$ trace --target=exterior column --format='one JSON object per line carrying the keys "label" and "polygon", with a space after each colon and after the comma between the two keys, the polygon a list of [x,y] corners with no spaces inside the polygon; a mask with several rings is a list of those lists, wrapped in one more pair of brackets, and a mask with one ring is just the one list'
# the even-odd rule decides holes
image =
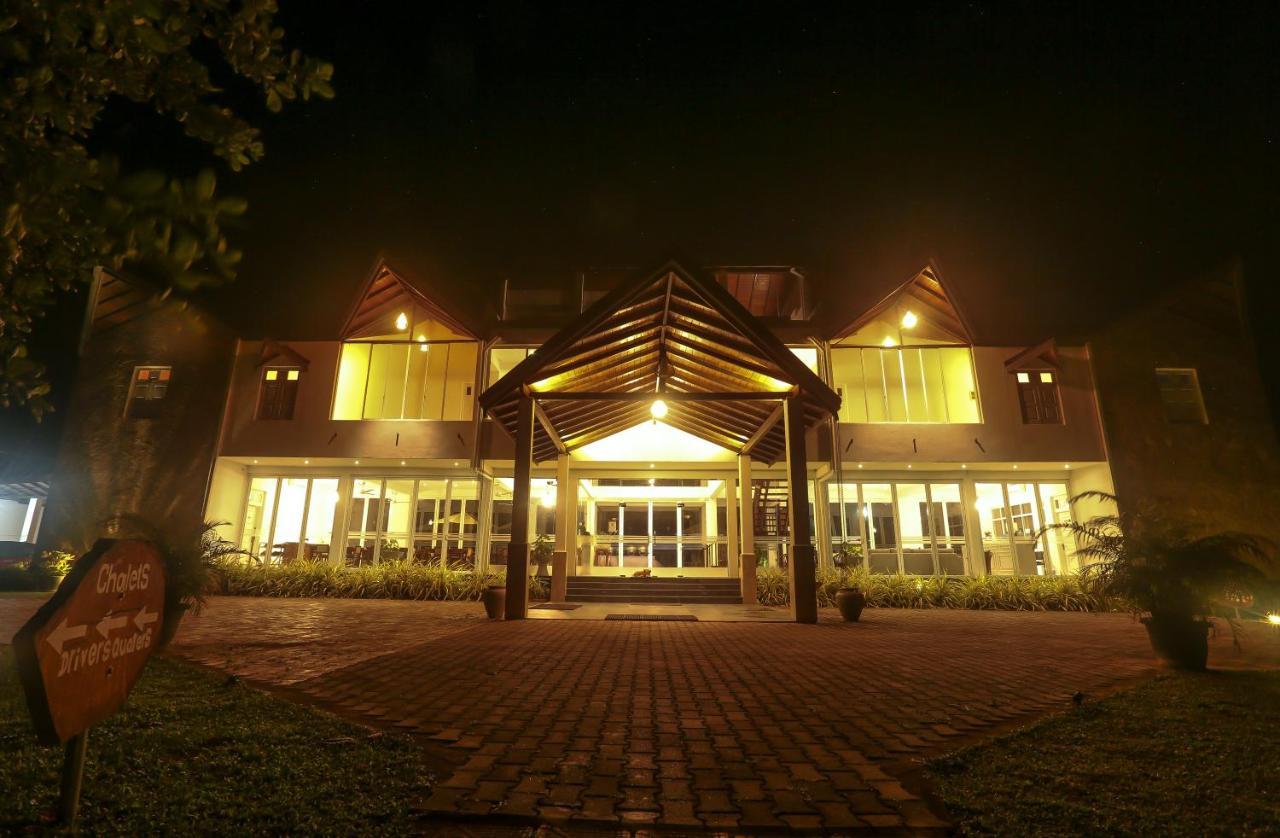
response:
{"label": "exterior column", "polygon": [[566,452],[557,458],[557,494],[555,543],[552,559],[552,570],[550,598],[551,602],[563,602],[567,594],[567,578],[569,571],[569,558],[571,547],[576,541],[576,521],[572,515],[570,501],[569,456]]}
{"label": "exterior column", "polygon": [[533,452],[534,418],[534,402],[528,394],[521,396],[517,402],[511,535],[506,568],[506,605],[505,620],[518,620],[527,618],[528,596],[531,475]]}
{"label": "exterior column", "polygon": [[727,545],[727,565],[730,578],[738,577],[740,573],[741,562],[737,507],[737,481],[733,476],[729,476],[725,482],[726,513]]}
{"label": "exterior column", "polygon": [[807,462],[805,446],[803,405],[797,398],[787,398],[784,403],[784,412],[789,496],[788,507],[791,556],[788,568],[790,587],[790,609],[794,621],[800,623],[817,623],[817,604],[815,554],[809,527],[807,484]]}
{"label": "exterior column", "polygon": [[826,481],[814,480],[814,518],[815,530],[814,537],[817,547],[818,564],[822,567],[832,567],[834,563],[831,551],[831,546],[833,539],[829,531],[830,523],[830,506]]}
{"label": "exterior column", "polygon": [[741,527],[740,582],[744,604],[757,604],[756,570],[757,566],[754,543],[754,514],[751,495],[751,460],[749,454],[741,454],[738,459],[739,473],[738,486],[740,503]]}

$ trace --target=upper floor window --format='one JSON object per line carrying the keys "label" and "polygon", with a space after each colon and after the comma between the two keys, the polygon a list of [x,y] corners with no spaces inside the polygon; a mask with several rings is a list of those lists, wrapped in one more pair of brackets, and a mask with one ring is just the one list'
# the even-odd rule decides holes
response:
{"label": "upper floor window", "polygon": [[1204,424],[1208,421],[1196,370],[1192,368],[1157,368],[1155,372],[1166,419],[1170,422],[1184,424]]}
{"label": "upper floor window", "polygon": [[490,349],[489,358],[487,386],[491,386],[507,374],[516,366],[536,351],[536,347],[526,347],[498,346]]}
{"label": "upper floor window", "polygon": [[257,418],[263,420],[288,420],[293,418],[300,374],[300,370],[295,368],[268,368],[264,372]]}
{"label": "upper floor window", "polygon": [[161,403],[166,396],[172,370],[170,366],[139,366],[134,368],[126,414],[130,418],[154,418],[159,415]]}
{"label": "upper floor window", "polygon": [[981,421],[971,350],[967,347],[949,346],[886,346],[880,347],[835,347],[831,350],[833,386],[841,396],[840,421],[858,423],[977,423]]}
{"label": "upper floor window", "polygon": [[383,327],[369,330],[379,332],[342,345],[332,419],[466,420],[471,419],[476,387],[478,343],[456,331],[440,320],[411,309],[390,315]]}
{"label": "upper floor window", "polygon": [[1017,386],[1023,424],[1062,424],[1062,415],[1059,403],[1056,375],[1053,371],[1025,371],[1016,373]]}

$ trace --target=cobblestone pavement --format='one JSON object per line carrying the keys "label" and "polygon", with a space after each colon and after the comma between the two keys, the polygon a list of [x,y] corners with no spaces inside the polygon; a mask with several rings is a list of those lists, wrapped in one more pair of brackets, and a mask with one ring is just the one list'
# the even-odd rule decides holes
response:
{"label": "cobblestone pavement", "polygon": [[[844,624],[825,610],[820,624],[534,621],[495,624],[482,620],[476,603],[219,598],[201,616],[186,621],[171,653],[235,673],[372,724],[417,733],[444,767],[442,782],[418,806],[426,817],[518,824],[538,822],[612,828],[651,825],[729,830],[895,828],[930,830],[945,826],[918,796],[909,778],[921,759],[1069,706],[1076,690],[1094,698],[1154,670],[1142,626],[1123,615],[869,609],[860,624]],[[0,599],[0,637],[7,637],[39,603],[35,598]],[[1213,642],[1211,664],[1246,665],[1222,631]],[[1280,660],[1280,632],[1250,642],[1255,657]]]}

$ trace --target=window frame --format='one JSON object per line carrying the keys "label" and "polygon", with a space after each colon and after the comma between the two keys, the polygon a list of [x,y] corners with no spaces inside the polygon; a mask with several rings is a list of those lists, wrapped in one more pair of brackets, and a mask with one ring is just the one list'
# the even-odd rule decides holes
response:
{"label": "window frame", "polygon": [[[133,365],[125,408],[125,417],[129,419],[156,419],[160,411],[159,404],[166,400],[173,373],[172,365],[152,364]],[[153,371],[160,374],[155,380],[148,378],[144,386],[151,392],[155,391],[155,382],[163,382],[158,396],[153,395],[143,398],[138,397],[140,374],[140,373]],[[147,404],[150,409],[140,413],[137,404]]]}
{"label": "window frame", "polygon": [[[1173,425],[1209,425],[1209,420],[1203,396],[1203,389],[1199,380],[1198,368],[1190,367],[1156,367],[1154,371],[1157,389],[1162,412],[1166,423]],[[1194,396],[1194,405],[1197,410],[1197,419],[1192,419],[1175,418],[1170,411],[1173,406],[1166,397],[1166,393],[1171,391],[1162,384],[1162,376],[1167,374],[1182,375],[1189,375],[1192,386],[1190,390]]]}
{"label": "window frame", "polygon": [[[264,421],[289,421],[293,420],[296,407],[297,394],[300,383],[302,368],[297,366],[270,366],[263,369],[259,382],[259,392],[257,408],[255,412],[255,420]],[[285,373],[285,378],[280,384],[294,383],[292,388],[282,386],[279,388],[287,397],[288,410],[286,415],[264,415],[264,408],[267,404],[268,377],[271,372],[280,373]],[[288,374],[297,374],[290,379]]]}
{"label": "window frame", "polygon": [[[906,343],[893,346],[838,343],[830,345],[824,356],[828,367],[826,379],[843,400],[849,397],[848,388],[836,378],[835,352],[858,350],[858,365],[864,376],[860,394],[864,403],[864,414],[867,418],[861,421],[838,419],[845,424],[892,425],[946,425],[985,424],[985,413],[983,407],[977,362],[973,345],[960,343]],[[964,421],[951,418],[951,409],[945,375],[941,379],[941,391],[944,419],[911,419],[909,414],[906,365],[903,352],[907,350],[940,351],[947,350],[964,350],[968,359],[972,398],[976,420]],[[876,350],[881,373],[882,411],[886,418],[873,419],[866,379],[866,350]],[[891,386],[902,394],[903,408],[908,418],[901,420],[888,418],[892,412],[888,394]],[[892,386],[885,370],[884,357],[885,352],[892,352],[898,367],[897,383]],[[921,381],[926,379],[923,369],[924,357],[920,356],[917,361],[921,368]],[[921,391],[928,400],[927,387]]]}
{"label": "window frame", "polygon": [[[1058,370],[1050,369],[1024,369],[1013,372],[1021,420],[1023,425],[1066,425],[1062,403]],[[1048,418],[1045,408],[1047,403],[1045,395],[1051,395],[1054,418]],[[1035,419],[1028,414],[1028,393],[1031,397],[1036,412]],[[1046,375],[1051,377],[1049,381],[1043,380]],[[1027,382],[1022,380],[1023,375],[1027,377]]]}

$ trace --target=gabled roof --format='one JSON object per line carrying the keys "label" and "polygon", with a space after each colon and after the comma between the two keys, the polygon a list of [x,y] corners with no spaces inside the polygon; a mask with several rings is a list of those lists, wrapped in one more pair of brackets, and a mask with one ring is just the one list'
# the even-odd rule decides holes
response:
{"label": "gabled roof", "polygon": [[456,332],[477,339],[476,331],[464,324],[457,318],[404,278],[403,274],[391,266],[386,257],[379,257],[357,296],[356,301],[346,319],[340,333],[343,340],[368,334],[395,311],[412,307],[418,308]]}
{"label": "gabled roof", "polygon": [[666,424],[718,445],[771,462],[780,458],[786,445],[778,401],[790,395],[802,400],[808,425],[839,409],[840,398],[714,279],[672,261],[653,272],[638,274],[603,297],[480,396],[481,406],[513,436],[520,395],[530,393],[539,405],[539,425],[534,435],[535,459],[542,461],[649,420],[652,400],[668,395]]}
{"label": "gabled roof", "polygon": [[958,343],[973,344],[973,331],[948,292],[935,265],[930,264],[895,289],[883,299],[832,336],[832,341],[838,341],[855,333],[888,312],[899,306],[911,308],[926,322]]}
{"label": "gabled roof", "polygon": [[258,367],[283,363],[300,368],[303,372],[309,367],[309,359],[288,345],[269,338],[265,338],[262,344]]}
{"label": "gabled roof", "polygon": [[1059,360],[1055,340],[1051,338],[1025,349],[1008,359],[1004,363],[1006,372],[1053,370],[1059,369]]}

